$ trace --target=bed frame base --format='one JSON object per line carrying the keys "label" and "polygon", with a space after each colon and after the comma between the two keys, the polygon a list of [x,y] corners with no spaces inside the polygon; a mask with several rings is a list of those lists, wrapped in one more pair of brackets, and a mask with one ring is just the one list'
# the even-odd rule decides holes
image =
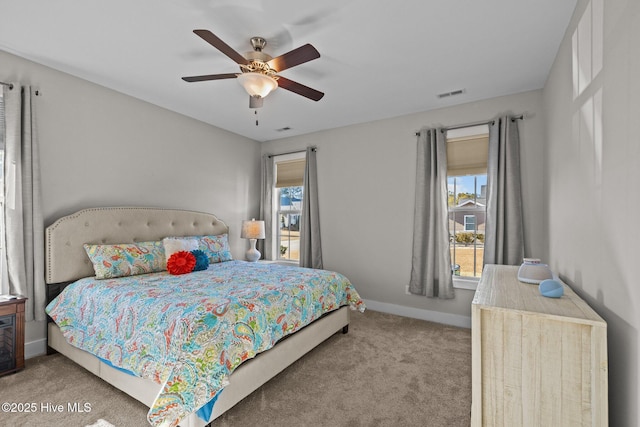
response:
{"label": "bed frame base", "polygon": [[[340,330],[344,333],[348,332],[349,314],[349,307],[343,307],[326,315],[283,340],[271,349],[240,365],[230,376],[230,383],[221,393],[216,403],[210,420],[206,422],[193,414],[180,422],[180,427],[204,427],[293,363],[315,347]],[[162,386],[153,381],[131,376],[107,365],[91,354],[68,344],[56,324],[52,322],[48,324],[49,346],[64,355],[89,371],[147,406],[151,406]]]}

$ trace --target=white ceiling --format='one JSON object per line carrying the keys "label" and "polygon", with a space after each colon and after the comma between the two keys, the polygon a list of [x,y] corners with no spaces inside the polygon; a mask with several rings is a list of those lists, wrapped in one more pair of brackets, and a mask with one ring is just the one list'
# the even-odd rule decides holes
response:
{"label": "white ceiling", "polygon": [[[52,0],[0,0],[0,49],[259,141],[263,141],[439,108],[543,87],[577,0],[243,0]],[[281,72],[283,76],[326,93],[318,103],[280,88],[267,97],[257,115],[248,107],[249,97],[235,79],[192,83],[183,82],[182,76],[239,72],[237,64],[194,34],[193,29],[208,29],[241,54],[251,50],[249,37],[264,36],[268,43],[264,51],[275,57],[309,42],[320,52],[321,58]],[[436,95],[464,88],[464,94],[440,100]],[[290,131],[277,131],[288,126]]]}

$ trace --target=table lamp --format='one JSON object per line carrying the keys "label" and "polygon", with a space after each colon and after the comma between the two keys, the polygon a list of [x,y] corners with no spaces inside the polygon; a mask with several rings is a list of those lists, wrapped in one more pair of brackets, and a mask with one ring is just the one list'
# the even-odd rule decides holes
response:
{"label": "table lamp", "polygon": [[246,260],[250,262],[256,262],[260,258],[261,254],[256,248],[256,243],[257,239],[265,239],[265,225],[264,221],[252,219],[253,220],[244,220],[242,224],[241,238],[250,239],[250,249],[246,253]]}

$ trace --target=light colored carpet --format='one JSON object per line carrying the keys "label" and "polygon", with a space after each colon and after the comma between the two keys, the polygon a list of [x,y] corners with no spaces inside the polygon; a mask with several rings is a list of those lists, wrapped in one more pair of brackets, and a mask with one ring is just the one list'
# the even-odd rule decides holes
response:
{"label": "light colored carpet", "polygon": [[[363,314],[352,313],[349,334],[336,334],[241,402],[213,423],[212,427],[249,426],[404,426],[465,427],[470,425],[471,390],[471,339],[469,330],[375,312],[369,311]],[[142,427],[146,425],[146,407],[93,376],[60,354],[26,360],[26,370],[0,379],[0,400],[12,402],[35,402],[38,408],[35,414],[0,413],[0,425],[21,426],[87,426],[102,418],[117,427]],[[67,405],[74,402],[90,404],[90,412],[67,412]],[[65,406],[62,413],[41,410],[40,406],[49,404]]]}

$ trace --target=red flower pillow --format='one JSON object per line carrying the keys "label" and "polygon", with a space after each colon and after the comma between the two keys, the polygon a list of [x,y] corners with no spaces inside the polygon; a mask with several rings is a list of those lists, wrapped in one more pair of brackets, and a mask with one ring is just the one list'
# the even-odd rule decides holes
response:
{"label": "red flower pillow", "polygon": [[186,274],[192,272],[195,266],[196,262],[196,258],[191,252],[185,251],[179,251],[172,254],[167,261],[167,269],[169,273],[173,275],[177,275]]}

